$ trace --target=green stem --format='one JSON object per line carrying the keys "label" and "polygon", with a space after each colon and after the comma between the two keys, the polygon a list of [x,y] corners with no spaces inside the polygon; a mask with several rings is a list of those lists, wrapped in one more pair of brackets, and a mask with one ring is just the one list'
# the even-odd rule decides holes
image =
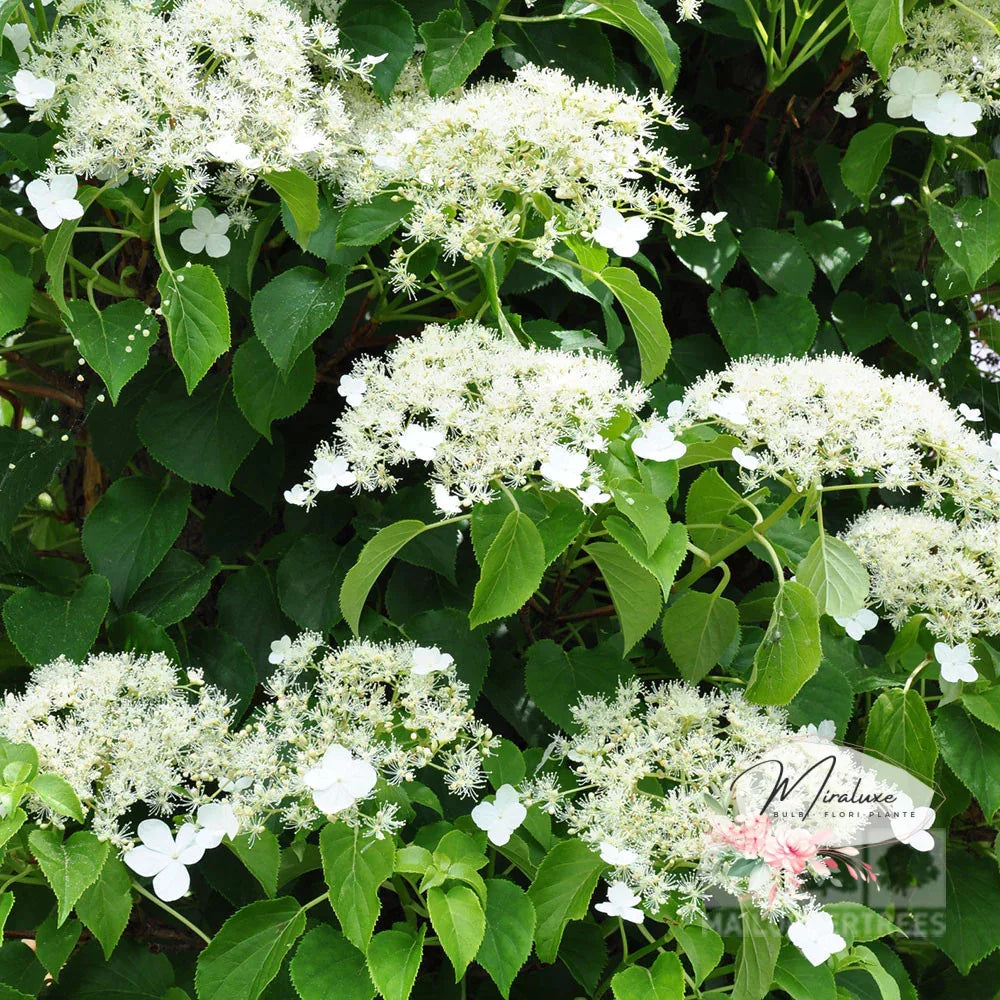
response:
{"label": "green stem", "polygon": [[132,887],[142,896],[149,900],[189,929],[199,937],[207,944],[211,944],[211,937],[204,932],[196,925],[147,890],[140,884],[133,880]]}

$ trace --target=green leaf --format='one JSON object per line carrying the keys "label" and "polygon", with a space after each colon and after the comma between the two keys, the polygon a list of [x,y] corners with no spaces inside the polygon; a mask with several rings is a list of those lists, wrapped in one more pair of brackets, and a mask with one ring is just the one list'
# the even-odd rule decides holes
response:
{"label": "green leaf", "polygon": [[955,353],[963,337],[962,331],[958,324],[948,321],[949,317],[939,312],[923,311],[909,317],[893,334],[895,340],[905,350],[919,360],[938,376],[944,365]]}
{"label": "green leaf", "polygon": [[106,961],[96,943],[85,945],[70,961],[62,973],[59,984],[43,994],[48,1000],[161,1000],[176,1000],[178,991],[172,988],[175,973],[165,953],[153,954],[145,944],[126,939],[121,943],[111,961]]}
{"label": "green leaf", "polygon": [[966,712],[959,704],[953,703],[938,708],[933,728],[942,757],[954,773],[973,794],[989,822],[1000,806],[1000,781],[995,764],[1000,758],[1000,732],[981,723]]}
{"label": "green leaf", "polygon": [[319,191],[316,181],[301,171],[295,168],[283,171],[272,171],[262,174],[262,180],[276,192],[290,213],[295,224],[295,230],[291,235],[303,250],[307,249],[311,235],[316,231],[320,224]]}
{"label": "green leaf", "polygon": [[993,687],[977,693],[963,692],[962,703],[966,710],[978,719],[995,729],[1000,729],[1000,687]]}
{"label": "green leaf", "polygon": [[59,442],[47,443],[28,431],[0,426],[0,536],[5,537],[9,535],[22,508],[37,497],[74,453],[73,444]]}
{"label": "green leaf", "polygon": [[850,901],[825,903],[823,909],[833,917],[835,931],[841,935],[850,946],[856,941],[871,941],[899,931],[898,927],[875,910],[861,904]]}
{"label": "green leaf", "polygon": [[625,30],[638,40],[649,56],[657,70],[664,90],[668,93],[672,91],[677,79],[680,65],[680,51],[670,34],[669,29],[656,9],[642,0],[571,0],[564,8],[565,15],[586,17]]}
{"label": "green leaf", "polygon": [[609,267],[599,274],[599,278],[611,291],[624,310],[637,340],[640,357],[642,383],[648,385],[662,373],[670,356],[671,341],[664,323],[659,299],[651,292],[642,286],[635,272],[625,267]]}
{"label": "green leaf", "polygon": [[605,520],[605,528],[614,539],[644,568],[654,575],[660,585],[664,601],[669,597],[676,573],[687,553],[687,532],[684,525],[679,523],[671,524],[667,535],[651,555],[647,555],[645,545],[637,532],[628,525],[620,518],[609,516]]}
{"label": "green leaf", "polygon": [[529,599],[539,585],[546,565],[543,542],[532,520],[518,509],[508,515],[491,545],[483,561],[481,577],[475,588],[473,603],[469,618],[471,628],[514,613]]}
{"label": "green leaf", "polygon": [[485,915],[477,894],[465,885],[455,885],[448,889],[437,887],[428,889],[426,896],[429,917],[443,949],[453,965],[456,975],[455,982],[460,981],[469,964],[475,957],[483,940],[485,929]]}
{"label": "green leaf", "polygon": [[282,272],[275,277],[254,296],[251,309],[254,330],[279,370],[288,378],[299,356],[310,347],[317,338],[332,326],[344,301],[346,269],[331,267],[331,273],[325,274],[312,268],[298,266]]}
{"label": "green leaf", "polygon": [[86,519],[82,533],[82,548],[92,567],[110,582],[112,600],[121,609],[163,559],[186,523],[191,492],[186,484],[169,476],[158,482],[146,477],[134,476],[115,481]]}
{"label": "green leaf", "polygon": [[775,968],[782,942],[782,934],[775,924],[761,916],[754,903],[745,900],[741,902],[742,935],[736,963],[736,976],[731,1000],[761,1000],[768,992],[773,980]]}
{"label": "green leaf", "polygon": [[890,336],[898,340],[900,332],[905,336],[905,325],[896,306],[891,303],[879,303],[867,301],[853,291],[839,293],[831,306],[831,319],[844,342],[852,352],[859,353]]}
{"label": "green leaf", "polygon": [[128,923],[132,908],[131,879],[125,866],[114,852],[109,852],[98,878],[80,897],[75,906],[76,915],[100,943],[104,952],[105,958],[109,958],[116,947]]}
{"label": "green leaf", "polygon": [[390,525],[382,529],[364,546],[356,563],[347,573],[340,591],[340,604],[343,615],[353,633],[357,634],[361,613],[370,590],[389,561],[410,541],[430,526],[415,520],[403,520]]}
{"label": "green leaf", "polygon": [[808,296],[815,279],[815,269],[798,239],[790,233],[760,228],[751,228],[741,235],[740,246],[743,254],[754,271],[777,292],[798,296]]}
{"label": "green leaf", "polygon": [[848,13],[853,30],[872,65],[884,80],[888,77],[891,57],[896,46],[904,44],[907,38],[902,22],[903,5],[892,0],[847,0]]}
{"label": "green leaf", "polygon": [[408,1000],[421,964],[426,925],[421,924],[419,931],[408,929],[393,929],[380,932],[372,940],[367,955],[367,961],[370,976],[384,1000]]}
{"label": "green leaf", "polygon": [[679,924],[673,929],[678,944],[690,961],[694,973],[695,983],[700,985],[705,979],[718,965],[724,952],[723,940],[718,933],[707,925],[687,924]]}
{"label": "green leaf", "polygon": [[109,844],[98,839],[96,835],[88,831],[80,831],[73,834],[63,843],[62,832],[51,828],[33,830],[28,837],[31,850],[58,901],[58,925],[62,924],[86,889],[98,879],[109,853]]}
{"label": "green leaf", "polygon": [[[63,315],[67,314],[67,306],[65,296],[65,269],[72,243],[78,227],[82,222],[82,218],[64,221],[56,228],[46,233],[41,244],[45,258],[45,269],[50,277],[45,288]],[[82,204],[86,211],[100,192],[97,186],[86,185],[79,188],[75,199]]]}
{"label": "green leaf", "polygon": [[366,55],[385,56],[372,72],[372,88],[383,101],[388,101],[398,78],[411,55],[416,37],[411,17],[404,7],[392,0],[347,0],[336,14],[341,46],[354,50],[355,58]]}
{"label": "green leaf", "polygon": [[685,993],[683,969],[679,958],[675,952],[661,952],[651,967],[635,965],[621,971],[613,977],[611,985],[615,1000],[683,1000]]}
{"label": "green leaf", "polygon": [[337,241],[340,246],[372,246],[394,232],[413,206],[412,203],[396,195],[386,192],[363,204],[350,204],[345,208],[338,227]]}
{"label": "green leaf", "polygon": [[664,644],[685,680],[693,684],[702,680],[720,660],[723,654],[740,635],[739,612],[733,602],[719,595],[695,591],[687,591],[679,596],[665,611],[662,622]]}
{"label": "green leaf", "polygon": [[508,1000],[512,983],[531,953],[536,918],[534,907],[528,895],[515,884],[504,879],[490,879],[486,881],[487,893],[484,936],[476,957],[477,963],[488,972],[504,999]]}
{"label": "green leaf", "polygon": [[638,528],[646,545],[646,557],[653,554],[670,531],[671,521],[664,500],[647,491],[635,480],[624,479],[613,482],[611,489],[616,508]]}
{"label": "green leaf", "polygon": [[828,278],[836,293],[846,276],[864,257],[871,243],[871,234],[863,227],[845,229],[843,223],[837,220],[823,220],[811,225],[804,225],[799,218],[796,222],[796,234],[810,256]]}
{"label": "green leaf", "polygon": [[419,33],[426,46],[421,68],[431,96],[440,96],[462,85],[479,64],[493,45],[493,23],[487,20],[473,31],[466,31],[463,25],[461,13],[456,9],[446,9],[441,12],[435,20],[420,26]]}
{"label": "green leaf", "polygon": [[817,670],[822,657],[819,627],[819,614],[816,600],[811,591],[798,581],[788,581],[775,599],[773,614],[765,636],[755,655],[753,671],[746,692],[747,699],[755,704],[786,705],[804,684]]}
{"label": "green leaf", "polygon": [[[187,656],[189,665],[202,671],[207,683],[211,683],[227,694],[235,703],[233,711],[235,717],[240,718],[249,706],[258,680],[254,666],[246,647],[239,640],[220,628],[199,628],[188,631]],[[249,607],[247,612],[253,615],[255,608]],[[242,573],[251,572],[245,569]],[[269,635],[276,634],[272,630]]]}
{"label": "green leaf", "polygon": [[865,742],[865,748],[883,756],[889,761],[928,781],[933,779],[937,754],[930,718],[923,698],[914,690],[891,689],[880,694],[870,709]]}
{"label": "green leaf", "polygon": [[110,603],[110,591],[108,580],[98,574],[84,577],[78,590],[67,599],[32,587],[17,591],[3,605],[2,616],[11,642],[29,663],[36,666],[49,663],[63,655],[75,662],[81,662],[86,657],[97,637]]}
{"label": "green leaf", "polygon": [[330,891],[330,902],[340,922],[345,937],[363,952],[367,950],[381,907],[378,892],[380,885],[392,874],[395,850],[391,839],[376,840],[364,837],[357,831],[341,823],[331,823],[324,827],[320,836],[320,848],[325,879]]}
{"label": "green leaf", "polygon": [[126,300],[115,303],[98,313],[86,300],[73,300],[68,305],[70,317],[69,327],[80,354],[104,381],[113,403],[117,403],[121,390],[134,375],[145,367],[157,330],[155,319],[146,316],[144,304],[137,300]]}
{"label": "green leaf", "polygon": [[243,343],[234,355],[232,368],[234,392],[237,403],[247,422],[260,434],[271,442],[271,424],[299,412],[309,400],[313,390],[315,379],[315,359],[312,351],[304,351],[293,364],[287,376],[275,365],[263,344],[256,338]]}
{"label": "green leaf", "polygon": [[936,201],[932,201],[928,210],[929,220],[942,249],[966,275],[971,286],[975,287],[980,278],[1000,257],[1000,201],[967,197],[962,199],[953,207],[947,207]]}
{"label": "green leaf", "polygon": [[30,277],[24,276],[16,272],[10,262],[5,257],[0,257],[0,335],[4,335],[21,328],[25,325],[34,291],[34,285]]}
{"label": "green leaf", "polygon": [[799,563],[796,573],[797,581],[810,589],[815,596],[820,610],[831,616],[847,617],[855,613],[864,606],[869,590],[869,575],[855,553],[848,545],[836,537],[828,535],[821,530],[804,559]]}
{"label": "green leaf", "polygon": [[245,420],[235,400],[230,380],[222,372],[207,377],[190,396],[177,381],[169,381],[153,390],[139,412],[137,426],[140,439],[155,459],[183,479],[228,492],[233,477],[258,439],[258,434]]}
{"label": "green leaf", "polygon": [[82,931],[82,925],[78,920],[70,919],[58,927],[56,920],[56,911],[54,910],[37,928],[35,951],[39,961],[54,980],[58,981],[60,972],[69,956],[76,946]]}
{"label": "green leaf", "polygon": [[684,265],[697,276],[711,285],[716,291],[721,290],[723,281],[732,269],[739,255],[740,247],[728,223],[724,221],[715,227],[714,239],[710,241],[700,236],[691,235],[678,238],[671,233],[667,234],[672,249]]}
{"label": "green leaf", "polygon": [[836,1000],[836,988],[833,971],[827,962],[815,967],[797,947],[785,940],[781,948],[774,974],[776,985],[787,993],[794,1000]]}
{"label": "green leaf", "polygon": [[32,792],[54,813],[60,816],[69,817],[83,823],[84,819],[83,809],[77,795],[68,781],[59,775],[42,773],[36,776],[31,783]]}
{"label": "green leaf", "polygon": [[225,846],[237,857],[260,884],[269,898],[275,897],[278,885],[278,874],[280,862],[280,846],[275,834],[266,829],[252,836],[248,834],[241,834],[234,840],[225,839]]}
{"label": "green leaf", "polygon": [[[891,155],[893,141],[899,129],[894,125],[887,123],[877,123],[857,133],[852,137],[841,164],[841,176],[846,187],[865,202],[874,189]],[[866,0],[878,6],[882,5],[880,0]]]}
{"label": "green leaf", "polygon": [[983,859],[956,848],[948,851],[946,861],[946,895],[944,933],[937,940],[938,946],[953,962],[963,976],[968,974],[971,968],[996,949],[1000,943],[996,930],[996,916],[1000,908],[1000,876],[995,865],[983,863]]}
{"label": "green leaf", "polygon": [[204,566],[189,552],[178,549],[171,549],[150,576],[138,589],[129,604],[129,610],[139,612],[163,627],[172,625],[188,617],[207,594],[213,580],[221,568],[221,563],[217,556],[212,556]]}
{"label": "green leaf", "polygon": [[226,921],[197,960],[196,987],[199,1000],[256,1000],[277,974],[285,957],[305,928],[306,915],[295,898],[284,897],[277,899],[254,902],[238,911]]}
{"label": "green leaf", "polygon": [[566,924],[571,920],[582,919],[586,914],[600,874],[606,868],[599,856],[579,840],[571,839],[557,844],[544,858],[528,891],[528,896],[534,907],[536,916],[535,943],[538,956],[541,961],[550,964],[555,961]]}
{"label": "green leaf", "polygon": [[303,937],[290,964],[291,980],[301,1000],[330,1000],[335,997],[339,1000],[372,1000],[376,990],[368,974],[364,955],[349,942],[332,926],[324,924],[314,928]]}
{"label": "green leaf", "polygon": [[744,290],[739,288],[730,288],[710,294],[708,302],[710,315],[730,356],[734,359],[749,355],[768,355],[773,357],[804,356],[814,341],[819,321],[815,308],[807,298],[783,293],[774,296],[766,295],[753,302]]}
{"label": "green leaf", "polygon": [[659,616],[662,605],[660,586],[655,576],[636,562],[619,543],[601,543],[588,545],[586,551],[594,560],[607,586],[619,620],[624,643],[623,656],[647,633]]}
{"label": "green leaf", "polygon": [[195,264],[173,273],[163,270],[157,283],[174,359],[183,373],[187,391],[192,392],[216,359],[228,350],[230,345],[230,319],[224,291],[214,271],[208,265]]}
{"label": "green leaf", "polygon": [[302,628],[325,633],[331,631],[342,618],[338,595],[348,570],[357,554],[357,543],[339,546],[326,535],[304,535],[288,549],[278,566],[276,578],[279,601],[283,612]]}

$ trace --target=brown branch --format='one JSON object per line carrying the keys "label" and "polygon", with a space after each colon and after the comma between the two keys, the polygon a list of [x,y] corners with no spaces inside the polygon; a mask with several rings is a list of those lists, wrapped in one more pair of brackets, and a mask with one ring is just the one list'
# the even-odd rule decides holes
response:
{"label": "brown branch", "polygon": [[743,129],[740,136],[740,147],[745,146],[759,117],[772,93],[772,92],[766,85],[757,100]]}
{"label": "brown branch", "polygon": [[589,589],[591,585],[598,576],[598,570],[595,568],[571,596],[568,601],[564,604],[565,609],[569,609],[580,600]]}
{"label": "brown branch", "polygon": [[47,369],[15,350],[0,351],[0,357],[18,367],[35,375],[48,384],[59,388],[68,390],[72,383],[64,374],[55,372]]}
{"label": "brown branch", "polygon": [[613,604],[607,605],[587,610],[559,616],[556,621],[562,623],[588,619],[592,618],[609,616],[615,614],[615,608]]}
{"label": "brown branch", "polygon": [[8,392],[52,399],[78,409],[83,409],[82,400],[76,395],[57,388],[12,382],[4,379],[0,379],[0,391],[6,390]]}
{"label": "brown branch", "polygon": [[22,426],[24,407],[23,402],[14,394],[3,389],[0,389],[0,396],[8,401],[13,409],[13,414],[12,425],[14,429],[20,430]]}

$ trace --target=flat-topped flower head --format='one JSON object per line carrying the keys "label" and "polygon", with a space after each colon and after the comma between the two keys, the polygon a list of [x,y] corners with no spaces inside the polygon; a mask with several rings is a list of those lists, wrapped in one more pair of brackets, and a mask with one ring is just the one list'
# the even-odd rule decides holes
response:
{"label": "flat-topped flower head", "polygon": [[977,672],[970,662],[968,640],[977,634],[994,635],[1000,633],[1000,520],[971,520],[965,523],[923,511],[879,507],[860,515],[841,536],[857,555],[870,576],[870,601],[883,607],[897,629],[917,612],[925,615],[928,629],[941,640],[939,660],[945,680],[974,680]]}
{"label": "flat-topped flower head", "polygon": [[[422,81],[399,89],[387,105],[375,104],[359,110],[358,153],[348,159],[342,180],[347,199],[363,203],[382,193],[393,193],[414,204],[404,222],[406,235],[419,245],[434,241],[448,257],[480,258],[501,243],[524,247],[540,260],[551,258],[556,244],[570,236],[589,239],[625,258],[636,254],[654,219],[662,221],[678,235],[697,233],[710,237],[711,228],[699,222],[685,197],[696,187],[691,171],[654,143],[660,127],[682,128],[676,108],[658,93],[644,96],[574,80],[562,71],[528,64],[518,69],[513,80],[488,80],[441,97],[429,97]],[[396,282],[401,290],[406,270],[403,261]]]}
{"label": "flat-topped flower head", "polygon": [[968,422],[968,413],[956,412],[934,387],[913,377],[885,374],[848,354],[803,358],[748,358],[735,361],[722,371],[704,376],[685,391],[683,414],[670,422],[678,437],[695,424],[710,424],[740,440],[734,455],[743,468],[742,480],[751,487],[768,477],[777,477],[793,488],[807,490],[832,478],[849,477],[893,491],[914,490],[929,508],[938,508],[947,497],[964,515],[988,515],[1000,508],[1000,483],[994,474],[998,456]]}
{"label": "flat-topped flower head", "polygon": [[[430,324],[418,337],[402,340],[383,358],[361,358],[339,383],[349,405],[334,423],[332,442],[321,444],[305,481],[285,494],[290,503],[310,503],[321,491],[349,484],[361,490],[393,489],[404,466],[426,475],[436,509],[452,518],[478,502],[491,502],[504,486],[573,490],[587,507],[608,499],[597,458],[609,442],[600,434],[622,411],[635,414],[647,399],[644,389],[623,384],[621,372],[613,361],[600,355],[520,346],[479,323],[469,322],[448,326]],[[669,451],[680,454],[684,446],[674,441]]]}

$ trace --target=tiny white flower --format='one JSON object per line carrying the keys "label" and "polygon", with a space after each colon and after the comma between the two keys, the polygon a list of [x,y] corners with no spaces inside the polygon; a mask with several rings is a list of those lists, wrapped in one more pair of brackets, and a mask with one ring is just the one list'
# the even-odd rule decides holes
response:
{"label": "tiny white flower", "polygon": [[713,227],[719,224],[727,217],[728,212],[724,211],[714,213],[710,212],[701,212],[701,218],[707,227]]}
{"label": "tiny white flower", "polygon": [[746,404],[739,396],[729,395],[713,400],[713,412],[720,418],[740,427],[746,425],[748,418]]}
{"label": "tiny white flower", "polygon": [[278,639],[271,642],[268,662],[274,665],[282,665],[291,653],[293,648],[293,641],[287,633]]}
{"label": "tiny white flower", "polygon": [[206,149],[210,156],[223,163],[235,163],[253,169],[260,165],[260,160],[253,156],[253,150],[249,144],[235,140],[232,136],[226,136],[215,140],[207,145]]}
{"label": "tiny white flower", "polygon": [[836,724],[831,720],[823,720],[818,725],[811,723],[801,728],[800,731],[820,742],[832,742],[836,735]]}
{"label": "tiny white flower", "polygon": [[610,499],[610,494],[606,493],[597,484],[593,484],[578,492],[578,496],[583,506],[589,509],[606,502]]}
{"label": "tiny white flower", "polygon": [[594,904],[596,909],[609,915],[618,917],[640,925],[644,919],[644,912],[635,905],[640,902],[641,897],[633,892],[625,883],[618,881],[610,885],[607,892],[607,900],[602,903]]}
{"label": "tiny white flower", "polygon": [[523,822],[527,815],[527,811],[514,787],[509,784],[503,784],[497,791],[493,802],[481,802],[471,810],[471,818],[478,828],[486,832],[488,840],[496,846],[502,846],[508,843],[511,835]]}
{"label": "tiny white flower", "polygon": [[58,175],[47,181],[36,179],[27,184],[24,190],[29,201],[36,210],[40,222],[46,229],[55,229],[65,220],[79,219],[85,213],[82,204],[75,198],[78,188],[77,179],[71,175]]}
{"label": "tiny white flower", "polygon": [[932,850],[934,843],[933,837],[928,831],[935,821],[936,815],[935,810],[929,807],[915,807],[910,797],[904,793],[900,793],[892,807],[893,811],[897,811],[902,814],[891,819],[890,824],[893,835],[899,842],[907,845],[918,851],[925,852]]}
{"label": "tiny white flower", "polygon": [[601,860],[610,865],[617,867],[625,867],[635,863],[638,859],[638,854],[634,851],[627,849],[618,847],[611,843],[606,841],[602,841],[599,846]]}
{"label": "tiny white flower", "polygon": [[245,776],[234,780],[226,779],[220,781],[219,788],[222,792],[229,793],[242,791],[250,787],[253,783],[253,777]]}
{"label": "tiny white flower", "polygon": [[856,641],[860,641],[866,633],[877,626],[879,620],[877,615],[869,609],[862,608],[851,615],[845,616],[834,616],[835,621],[846,630],[848,636]]}
{"label": "tiny white flower", "polygon": [[965,681],[970,683],[978,678],[978,673],[972,662],[972,653],[969,644],[964,642],[953,646],[938,641],[934,646],[934,656],[941,668],[941,677],[945,680],[951,682]]}
{"label": "tiny white flower", "polygon": [[608,445],[608,441],[602,434],[596,434],[584,442],[584,447],[589,451],[606,452]]}
{"label": "tiny white flower", "polygon": [[357,801],[366,797],[373,789],[377,781],[377,772],[370,763],[354,756],[347,748],[339,744],[334,744],[325,753],[319,764],[303,774],[303,782],[313,790],[313,799],[317,807],[327,815],[332,815],[350,807]]}
{"label": "tiny white flower", "polygon": [[437,483],[432,485],[432,493],[437,510],[446,515],[453,516],[460,514],[463,508],[460,499],[449,492],[443,485]]}
{"label": "tiny white flower", "polygon": [[663,421],[654,421],[645,428],[641,436],[634,439],[631,444],[631,448],[634,454],[641,458],[659,462],[671,460],[682,457],[686,451],[686,445],[676,439],[669,425]]}
{"label": "tiny white flower", "polygon": [[940,91],[942,79],[938,73],[932,70],[917,71],[914,67],[904,66],[894,71],[887,84],[890,95],[887,107],[889,117],[896,119],[912,116],[922,121],[924,113],[932,106]]}
{"label": "tiny white flower", "polygon": [[397,440],[399,447],[404,451],[412,453],[416,458],[425,461],[432,461],[436,456],[438,446],[445,440],[445,435],[439,431],[427,429],[417,424],[409,424]]}
{"label": "tiny white flower", "polygon": [[41,101],[48,101],[54,96],[56,85],[54,81],[44,77],[37,77],[29,71],[21,69],[12,78],[13,91],[15,100],[25,108],[33,108]]}
{"label": "tiny white flower", "polygon": [[555,445],[550,449],[547,459],[541,463],[539,472],[542,476],[554,485],[567,489],[575,490],[581,488],[584,473],[589,463],[589,457],[584,453],[576,452],[559,445]]}
{"label": "tiny white flower", "polygon": [[922,120],[928,130],[934,134],[943,136],[948,135],[959,137],[973,136],[976,132],[975,123],[982,117],[982,108],[978,103],[965,101],[955,91],[946,91],[938,97],[933,107],[924,112]]}
{"label": "tiny white flower", "polygon": [[621,257],[631,257],[639,252],[639,242],[649,234],[650,226],[646,221],[638,217],[626,219],[614,207],[605,206],[600,210],[599,224],[591,235],[593,240],[602,246],[612,250]]}
{"label": "tiny white flower", "polygon": [[197,844],[206,849],[212,849],[218,847],[226,836],[233,841],[239,834],[239,822],[232,808],[228,803],[220,802],[210,802],[199,807],[196,818],[197,829]]}
{"label": "tiny white flower", "polygon": [[857,116],[858,112],[854,107],[855,95],[848,91],[843,91],[838,96],[837,102],[834,106],[834,111],[840,114],[846,118],[853,118]]}
{"label": "tiny white flower", "polygon": [[231,243],[226,234],[230,225],[229,217],[225,214],[215,216],[207,207],[199,207],[192,212],[191,219],[193,228],[189,228],[182,231],[179,238],[182,248],[188,253],[193,255],[205,252],[210,258],[220,258],[226,256],[231,248]]}
{"label": "tiny white flower", "polygon": [[17,23],[15,24],[6,24],[3,29],[3,37],[7,38],[11,43],[20,61],[24,61],[26,51],[30,42],[30,32],[27,24],[23,23]]}
{"label": "tiny white flower", "polygon": [[7,114],[0,108],[0,129],[6,128],[9,125],[11,120]]}
{"label": "tiny white flower", "polygon": [[733,460],[743,468],[749,471],[755,471],[759,469],[761,464],[760,460],[751,453],[747,453],[738,447],[734,447],[731,452]]}
{"label": "tiny white flower", "polygon": [[340,455],[332,458],[317,458],[312,467],[312,477],[316,489],[322,492],[332,491],[338,487],[350,486],[356,482],[356,474],[349,469],[348,461]]}
{"label": "tiny white flower", "polygon": [[443,652],[437,647],[415,647],[413,654],[413,665],[412,672],[417,675],[426,675],[439,670],[444,670],[451,666],[454,661],[451,655]]}
{"label": "tiny white flower", "polygon": [[960,403],[957,408],[960,415],[968,422],[982,422],[983,418],[980,409],[970,407],[964,403]]}
{"label": "tiny white flower", "polygon": [[835,932],[832,916],[824,911],[818,911],[808,915],[804,920],[793,922],[788,928],[788,937],[813,966],[823,965],[831,956],[847,947],[844,938]]}
{"label": "tiny white flower", "polygon": [[168,902],[180,899],[190,888],[190,877],[186,867],[196,863],[202,858],[205,848],[198,841],[196,827],[191,823],[185,823],[178,831],[175,838],[169,826],[160,819],[147,819],[138,824],[137,831],[141,845],[126,852],[123,857],[125,864],[139,875],[145,877],[153,877],[153,891],[159,899]]}
{"label": "tiny white flower", "polygon": [[365,379],[356,377],[349,374],[345,374],[341,378],[338,385],[338,394],[343,397],[349,406],[356,407],[361,403],[367,390],[367,383]]}
{"label": "tiny white flower", "polygon": [[284,491],[284,498],[287,503],[297,506],[302,506],[306,504],[310,498],[309,492],[299,483],[288,490]]}

